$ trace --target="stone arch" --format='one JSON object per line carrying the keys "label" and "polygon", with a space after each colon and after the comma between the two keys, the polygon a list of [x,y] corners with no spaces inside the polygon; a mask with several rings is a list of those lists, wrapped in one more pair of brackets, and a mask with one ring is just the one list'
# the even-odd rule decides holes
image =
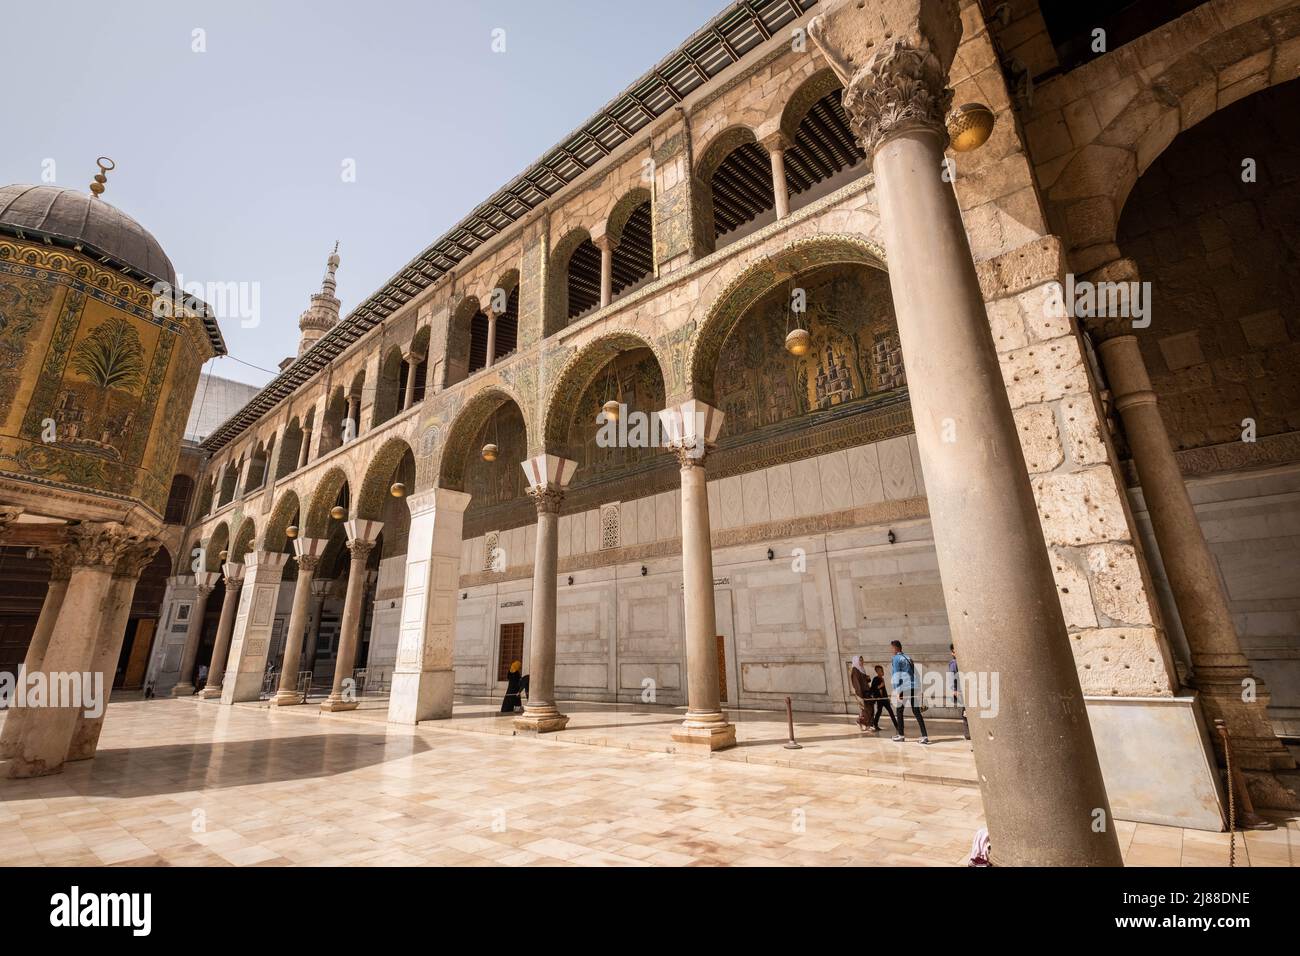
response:
{"label": "stone arch", "polygon": [[543,415],[542,434],[542,445],[548,451],[562,448],[568,440],[568,432],[575,413],[574,403],[586,390],[607,364],[621,353],[634,349],[645,348],[653,354],[666,384],[668,377],[664,358],[652,343],[639,332],[625,329],[609,330],[583,346],[561,369],[546,397]]}
{"label": "stone arch", "polygon": [[607,217],[605,225],[605,234],[615,242],[619,242],[628,220],[636,209],[643,204],[651,201],[651,194],[648,188],[642,187],[634,187],[626,193],[617,201]]}
{"label": "stone arch", "polygon": [[717,224],[713,191],[713,180],[726,160],[738,149],[759,143],[755,131],[747,126],[737,125],[726,128],[715,135],[700,153],[694,171],[693,214],[694,241],[697,254],[701,255],[713,252],[717,246]]}
{"label": "stone arch", "polygon": [[[394,417],[400,411],[403,398],[403,367],[407,364],[403,356],[401,348],[394,343],[385,353],[379,365],[371,417],[371,428],[375,428]],[[408,376],[411,370],[407,369]]]}
{"label": "stone arch", "polygon": [[413,403],[420,403],[426,395],[428,384],[428,376],[430,355],[431,327],[426,324],[417,329],[408,348],[408,352],[412,366],[409,374],[415,375],[415,383],[413,395]]}
{"label": "stone arch", "polygon": [[213,510],[214,496],[216,489],[216,480],[215,476],[209,476],[203,484],[197,506],[194,513],[196,518],[201,518],[206,516]]}
{"label": "stone arch", "polygon": [[280,444],[280,451],[273,479],[278,480],[296,470],[301,453],[302,442],[305,436],[302,426],[298,417],[294,416],[285,428],[284,437]]}
{"label": "stone arch", "polygon": [[709,403],[714,402],[714,374],[726,338],[749,307],[779,284],[800,273],[822,266],[839,263],[862,264],[886,271],[884,248],[867,237],[851,235],[823,235],[795,241],[775,254],[754,262],[733,278],[713,300],[692,337],[686,360],[687,380],[693,396]]}
{"label": "stone arch", "polygon": [[810,75],[794,92],[787,101],[780,118],[779,128],[789,142],[793,142],[797,135],[800,123],[811,108],[826,95],[842,88],[842,84],[831,68],[826,67]]}
{"label": "stone arch", "polygon": [[232,544],[229,548],[229,556],[227,560],[237,562],[242,562],[245,556],[254,546],[257,536],[256,524],[253,517],[247,515],[242,522]]}
{"label": "stone arch", "polygon": [[218,572],[222,563],[220,552],[227,549],[230,541],[229,525],[223,520],[211,530],[207,540],[202,547],[203,571]]}
{"label": "stone arch", "polygon": [[513,391],[499,383],[486,386],[475,393],[466,403],[447,430],[438,465],[438,486],[463,491],[465,478],[465,468],[469,458],[478,452],[472,446],[475,438],[494,413],[507,403],[514,404],[523,418],[528,448],[534,447],[536,438],[533,426],[524,405]]}
{"label": "stone arch", "polygon": [[351,483],[348,475],[342,467],[335,465],[321,477],[311,495],[306,513],[302,518],[302,532],[310,537],[329,537],[332,519],[329,513],[342,491],[351,491]]}
{"label": "stone arch", "polygon": [[[448,326],[443,387],[448,388],[466,379],[471,373],[471,355],[474,345],[474,320],[481,312],[479,299],[471,295],[463,298],[452,311]],[[482,346],[486,348],[485,338]]]}
{"label": "stone arch", "polygon": [[[549,336],[563,329],[570,320],[570,266],[574,255],[583,244],[591,244],[590,232],[584,227],[579,226],[571,229],[557,242],[551,253],[549,261],[545,336]],[[597,287],[597,300],[600,295]]]}
{"label": "stone arch", "polygon": [[[354,505],[354,513],[357,518],[380,521],[386,500],[390,493],[392,476],[406,453],[410,453],[414,458],[414,450],[404,438],[394,436],[387,439],[370,460]],[[407,495],[417,491],[417,487],[408,487]]]}
{"label": "stone arch", "polygon": [[[1074,269],[1085,272],[1120,257],[1116,239],[1120,215],[1135,182],[1180,133],[1246,96],[1297,77],[1282,46],[1292,39],[1295,8],[1256,18],[1210,37],[1178,58],[1149,81],[1134,73],[1137,82],[1131,98],[1113,110],[1113,119],[1072,157],[1046,191],[1045,202],[1051,228],[1064,239]],[[1225,76],[1234,78],[1222,89]],[[1245,83],[1257,76],[1259,82]]]}
{"label": "stone arch", "polygon": [[299,496],[292,490],[287,489],[279,493],[275,505],[263,528],[261,544],[262,550],[278,553],[284,550],[288,537],[285,529],[291,524],[301,521]]}
{"label": "stone arch", "polygon": [[490,308],[495,306],[494,297],[497,289],[501,289],[507,299],[520,285],[520,271],[516,268],[512,268],[501,274],[487,293],[486,300]]}

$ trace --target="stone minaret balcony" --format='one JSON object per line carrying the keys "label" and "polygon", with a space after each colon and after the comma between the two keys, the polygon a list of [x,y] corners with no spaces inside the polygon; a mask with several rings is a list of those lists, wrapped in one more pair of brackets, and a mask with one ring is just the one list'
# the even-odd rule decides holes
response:
{"label": "stone minaret balcony", "polygon": [[323,279],[321,290],[311,296],[311,306],[301,314],[299,321],[301,335],[298,353],[299,357],[306,353],[316,341],[326,334],[339,320],[340,302],[335,296],[336,285],[335,274],[340,261],[336,248],[327,261],[327,271]]}

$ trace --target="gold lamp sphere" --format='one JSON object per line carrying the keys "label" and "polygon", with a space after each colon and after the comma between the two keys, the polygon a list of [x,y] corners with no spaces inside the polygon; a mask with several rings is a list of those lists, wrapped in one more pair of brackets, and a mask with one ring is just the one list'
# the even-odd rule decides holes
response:
{"label": "gold lamp sphere", "polygon": [[498,448],[496,444],[492,443],[487,443],[482,448],[482,457],[484,461],[492,462],[496,460],[498,455]]}
{"label": "gold lamp sphere", "polygon": [[222,562],[227,560],[229,556],[229,552],[227,550],[223,550],[219,553],[219,557]]}
{"label": "gold lamp sphere", "polygon": [[977,103],[968,103],[958,107],[949,114],[946,123],[953,151],[961,152],[971,151],[980,147],[989,139],[995,123],[995,116],[988,107]]}
{"label": "gold lamp sphere", "polygon": [[607,421],[617,421],[620,413],[620,404],[617,400],[611,399],[603,404],[602,409]]}
{"label": "gold lamp sphere", "polygon": [[347,512],[341,505],[336,505],[330,509],[330,517],[335,520],[343,520],[346,516]]}
{"label": "gold lamp sphere", "polygon": [[395,482],[389,487],[390,495],[396,498],[403,498],[406,494],[406,487],[404,483],[399,482]]}
{"label": "gold lamp sphere", "polygon": [[294,539],[298,536],[299,530],[296,525],[290,525],[285,528],[286,537],[290,539]]}
{"label": "gold lamp sphere", "polygon": [[796,328],[787,335],[785,342],[785,347],[787,351],[796,356],[806,355],[811,349],[811,337],[807,330],[800,328]]}

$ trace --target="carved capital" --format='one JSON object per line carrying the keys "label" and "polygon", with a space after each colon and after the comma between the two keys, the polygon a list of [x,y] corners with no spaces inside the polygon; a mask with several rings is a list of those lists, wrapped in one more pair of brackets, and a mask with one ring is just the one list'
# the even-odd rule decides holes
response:
{"label": "carved capital", "polygon": [[708,448],[703,445],[676,444],[669,447],[677,459],[680,468],[685,469],[696,467],[703,467]]}
{"label": "carved capital", "polygon": [[564,492],[560,488],[536,485],[527,489],[528,494],[533,497],[536,508],[539,515],[545,513],[558,514],[564,498]]}
{"label": "carved capital", "polygon": [[962,32],[958,0],[893,0],[869,5],[844,1],[831,4],[809,24],[809,33],[844,85],[843,104],[853,131],[869,157],[893,135],[917,128],[935,132],[947,143],[945,120],[951,106],[953,92],[948,86],[948,73]]}
{"label": "carved capital", "polygon": [[377,542],[373,540],[354,538],[348,542],[348,548],[353,562],[362,562],[366,561]]}
{"label": "carved capital", "polygon": [[157,537],[137,537],[124,546],[122,555],[116,563],[114,574],[119,577],[136,578],[147,568],[162,545],[161,539]]}
{"label": "carved capital", "polygon": [[299,569],[313,573],[318,570],[321,562],[321,555],[304,553],[297,556],[297,562]]}
{"label": "carved capital", "polygon": [[123,525],[113,522],[87,523],[67,526],[65,533],[66,542],[61,549],[61,557],[72,569],[85,568],[115,569],[118,561],[127,555],[130,550],[138,545],[143,536],[130,532]]}

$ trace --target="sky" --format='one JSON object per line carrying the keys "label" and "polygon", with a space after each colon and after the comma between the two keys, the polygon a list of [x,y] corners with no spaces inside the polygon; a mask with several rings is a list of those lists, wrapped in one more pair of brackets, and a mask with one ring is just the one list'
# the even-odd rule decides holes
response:
{"label": "sky", "polygon": [[725,6],[724,0],[545,0],[372,0],[368,2],[76,0],[40,4],[1,0],[8,75],[27,79],[12,85],[0,134],[0,184],[49,182],[85,190],[102,154],[116,161],[103,197],[138,221],[158,239],[185,283],[240,283],[242,309],[221,322],[230,355],[206,366],[218,375],[260,385],[270,380],[280,360],[297,352],[299,316],[320,284],[335,239],[341,244],[337,292],[344,316],[444,232],[639,77]]}

